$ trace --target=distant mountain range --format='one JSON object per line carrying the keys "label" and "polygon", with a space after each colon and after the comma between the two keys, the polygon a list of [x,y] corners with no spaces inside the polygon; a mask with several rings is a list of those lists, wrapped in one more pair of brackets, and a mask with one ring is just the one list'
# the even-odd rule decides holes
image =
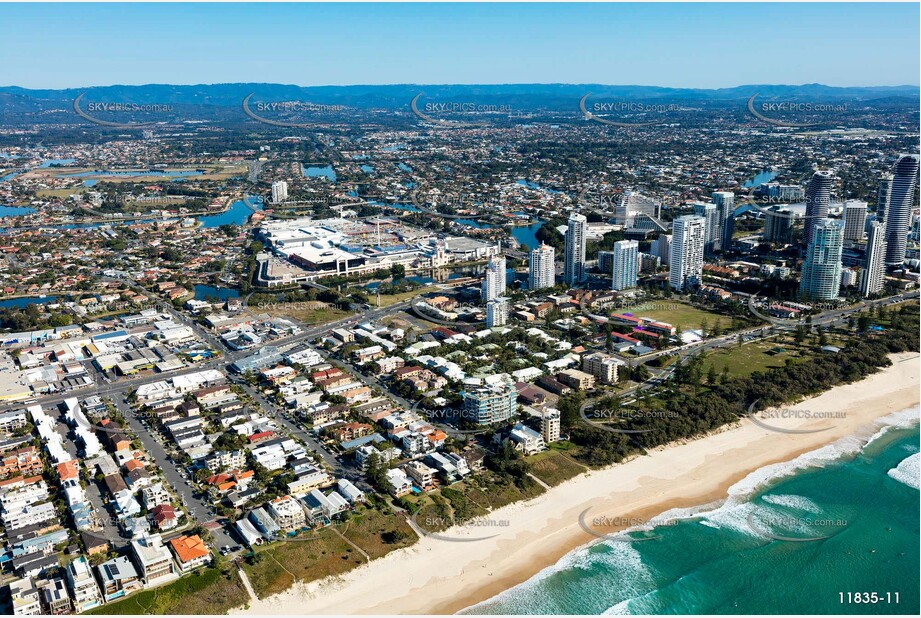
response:
{"label": "distant mountain range", "polygon": [[254,100],[267,102],[300,101],[322,104],[335,104],[361,108],[389,108],[406,107],[411,99],[422,92],[426,101],[449,101],[470,100],[486,103],[512,103],[518,108],[572,109],[574,101],[591,92],[593,99],[656,100],[711,102],[737,102],[758,93],[763,98],[784,98],[790,100],[841,100],[866,101],[907,97],[917,103],[921,90],[918,86],[833,87],[820,84],[788,85],[753,84],[721,89],[695,89],[629,85],[569,84],[431,85],[403,84],[394,85],[303,86],[262,83],[231,83],[225,84],[180,85],[154,84],[136,86],[118,85],[63,89],[29,89],[13,86],[0,87],[0,104],[8,107],[57,107],[56,103],[71,101],[85,91],[85,101],[109,101],[148,104],[239,107],[244,97],[255,92]]}

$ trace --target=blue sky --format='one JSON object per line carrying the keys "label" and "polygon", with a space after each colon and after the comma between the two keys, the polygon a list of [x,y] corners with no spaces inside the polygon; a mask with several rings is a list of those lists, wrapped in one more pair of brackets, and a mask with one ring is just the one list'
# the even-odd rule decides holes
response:
{"label": "blue sky", "polygon": [[838,86],[898,85],[919,83],[919,4],[913,3],[710,4],[453,4],[0,4],[0,84],[37,88],[79,87],[108,84],[266,82],[315,85],[418,83],[599,83],[714,88],[757,83],[798,84],[815,82]]}

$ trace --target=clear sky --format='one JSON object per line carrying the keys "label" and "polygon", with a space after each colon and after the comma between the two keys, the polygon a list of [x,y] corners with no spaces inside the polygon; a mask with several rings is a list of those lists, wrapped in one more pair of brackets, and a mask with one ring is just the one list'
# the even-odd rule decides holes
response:
{"label": "clear sky", "polygon": [[837,86],[919,84],[919,3],[703,4],[660,4],[0,4],[0,84],[44,89],[114,84],[264,82],[304,85],[495,83],[599,83],[714,88],[759,83],[784,84],[820,83]]}

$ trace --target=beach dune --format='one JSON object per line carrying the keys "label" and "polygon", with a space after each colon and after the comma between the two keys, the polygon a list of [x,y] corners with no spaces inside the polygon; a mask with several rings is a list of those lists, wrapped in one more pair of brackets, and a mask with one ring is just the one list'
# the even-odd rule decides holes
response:
{"label": "beach dune", "polygon": [[[671,509],[712,503],[726,498],[728,488],[752,472],[770,464],[784,462],[848,435],[868,438],[878,430],[877,418],[918,405],[921,362],[915,353],[892,355],[892,366],[857,383],[841,386],[790,408],[810,411],[814,418],[773,418],[768,421],[774,427],[801,430],[825,429],[814,433],[780,433],[744,419],[736,426],[703,438],[663,447],[627,462],[580,475],[528,502],[507,506],[488,516],[504,525],[488,529],[451,531],[452,536],[493,537],[462,544],[426,537],[411,547],[372,562],[335,579],[299,584],[284,592],[231,613],[286,614],[441,614],[454,613],[521,583],[577,547],[596,540],[581,527],[578,517],[587,509],[610,518],[645,521]],[[814,416],[843,411],[843,418],[818,418]]]}

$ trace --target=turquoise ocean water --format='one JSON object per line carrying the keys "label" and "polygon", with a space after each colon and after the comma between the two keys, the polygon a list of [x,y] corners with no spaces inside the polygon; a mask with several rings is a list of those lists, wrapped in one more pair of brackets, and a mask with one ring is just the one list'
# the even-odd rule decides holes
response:
{"label": "turquoise ocean water", "polygon": [[[633,538],[656,537],[650,541],[603,541],[576,550],[522,584],[460,613],[467,614],[828,614],[919,614],[919,413],[917,408],[890,415],[875,436],[846,438],[789,462],[761,468],[729,489],[729,498],[720,504],[670,511],[656,519],[670,524],[628,534]],[[841,593],[877,593],[883,600],[874,604],[841,603]]]}

